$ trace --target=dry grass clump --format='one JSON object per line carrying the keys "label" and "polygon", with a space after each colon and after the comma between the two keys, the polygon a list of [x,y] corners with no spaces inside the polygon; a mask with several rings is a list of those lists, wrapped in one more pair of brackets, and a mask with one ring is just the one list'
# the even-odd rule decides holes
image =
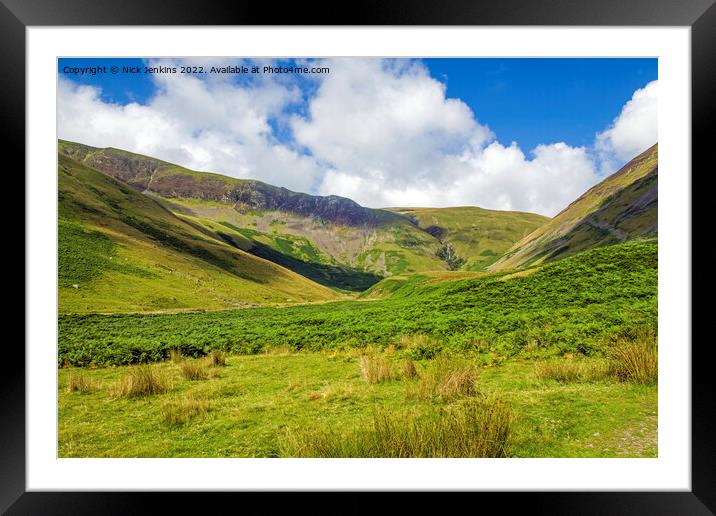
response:
{"label": "dry grass clump", "polygon": [[614,377],[612,364],[610,360],[601,359],[575,360],[571,357],[565,355],[565,359],[555,359],[547,361],[542,361],[535,363],[534,370],[535,377],[540,380],[554,380],[563,384],[575,382],[597,382]]}
{"label": "dry grass clump", "polygon": [[168,390],[168,386],[165,377],[151,366],[141,365],[132,368],[129,373],[122,378],[118,383],[115,389],[117,397],[133,398],[163,393]]}
{"label": "dry grass clump", "polygon": [[389,360],[381,356],[369,356],[365,355],[360,357],[360,366],[362,377],[369,383],[380,383],[392,380],[399,378],[397,374]]}
{"label": "dry grass clump", "polygon": [[209,378],[209,371],[202,364],[197,361],[184,361],[179,364],[180,371],[183,377],[188,380],[203,380]]}
{"label": "dry grass clump", "polygon": [[478,392],[477,384],[478,372],[476,365],[465,358],[451,357],[442,353],[433,361],[427,367],[419,377],[415,386],[407,391],[407,396],[422,399],[430,399],[439,398],[446,400],[464,396],[475,396]]}
{"label": "dry grass clump", "polygon": [[67,392],[74,393],[72,392],[86,393],[91,391],[93,387],[89,379],[85,375],[78,373],[72,372],[68,379]]}
{"label": "dry grass clump", "polygon": [[192,394],[187,394],[183,399],[169,402],[164,405],[161,410],[161,416],[163,421],[167,424],[173,426],[179,426],[187,423],[194,418],[205,415],[210,409],[210,405],[209,401],[205,399],[197,398]]}
{"label": "dry grass clump", "polygon": [[408,379],[418,379],[419,375],[417,368],[415,364],[412,360],[409,359],[403,362],[401,374],[402,377]]}
{"label": "dry grass clump", "polygon": [[217,349],[213,349],[208,356],[208,362],[210,367],[221,367],[226,366],[226,355],[221,351]]}
{"label": "dry grass clump", "polygon": [[372,425],[346,434],[329,427],[289,435],[283,444],[282,455],[293,457],[315,457],[367,458],[374,457],[405,458],[412,457],[506,457],[508,453],[508,443],[513,416],[510,406],[498,398],[470,399],[446,410],[441,410],[425,415],[410,413],[394,414],[384,410],[376,412],[373,417]]}
{"label": "dry grass clump", "polygon": [[608,379],[613,379],[614,376],[613,371],[613,367],[610,361],[605,359],[600,360],[591,360],[588,362],[581,365],[581,380],[587,382],[596,382]]}
{"label": "dry grass clump", "polygon": [[652,384],[658,382],[658,338],[655,331],[642,331],[631,339],[622,339],[616,342],[610,351],[610,355],[614,375],[621,381],[630,381],[641,384]]}
{"label": "dry grass clump", "polygon": [[568,383],[578,381],[581,375],[581,366],[577,363],[572,361],[561,359],[563,360],[541,361],[536,363],[534,370],[535,377],[540,380],[554,380],[560,383]]}

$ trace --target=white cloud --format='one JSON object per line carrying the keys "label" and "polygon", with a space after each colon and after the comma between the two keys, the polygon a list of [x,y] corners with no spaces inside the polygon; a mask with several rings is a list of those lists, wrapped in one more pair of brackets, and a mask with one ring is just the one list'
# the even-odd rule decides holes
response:
{"label": "white cloud", "polygon": [[610,127],[597,135],[595,147],[601,156],[603,173],[612,173],[615,167],[639,154],[657,142],[658,136],[658,81],[656,80],[635,91],[632,97],[623,107],[620,114],[616,117]]}
{"label": "white cloud", "polygon": [[424,66],[416,62],[398,62],[370,60],[328,61],[332,73],[323,79],[305,118],[294,118],[292,125],[297,142],[307,147],[320,160],[332,165],[319,188],[320,193],[347,196],[367,206],[435,206],[476,205],[487,208],[532,211],[553,215],[593,184],[596,178],[593,165],[584,148],[573,148],[561,143],[536,147],[533,159],[528,159],[515,143],[508,147],[491,141],[494,136],[488,128],[478,122],[469,107],[460,100],[446,98],[444,84],[432,78]]}
{"label": "white cloud", "polygon": [[443,156],[457,154],[480,146],[493,136],[488,128],[479,124],[468,106],[460,100],[445,98],[445,85],[430,77],[425,67],[415,61],[364,59],[338,59],[326,61],[332,72],[323,78],[316,94],[309,102],[307,118],[293,117],[292,126],[296,141],[307,147],[318,160],[328,163],[340,172],[384,182],[393,187],[408,181],[429,179],[443,173],[434,166]]}
{"label": "white cloud", "polygon": [[315,161],[276,141],[269,123],[270,117],[279,115],[286,104],[296,100],[300,94],[299,90],[268,81],[252,86],[237,86],[221,80],[203,81],[189,75],[155,74],[154,78],[158,92],[145,104],[132,103],[122,105],[105,102],[100,98],[101,91],[97,88],[77,85],[65,79],[60,78],[58,96],[58,133],[61,138],[100,147],[111,146],[156,157],[194,169],[216,172],[240,178],[256,178],[300,191],[310,191],[322,172]]}
{"label": "white cloud", "polygon": [[[513,142],[509,147],[497,142],[489,128],[481,123],[462,100],[447,98],[445,85],[432,77],[418,60],[339,59],[327,61],[331,74],[308,77],[312,90],[307,101],[294,80],[267,76],[240,86],[219,75],[203,80],[187,75],[155,74],[156,94],[145,104],[118,105],[101,101],[99,90],[60,79],[58,97],[59,137],[96,146],[112,146],[157,157],[195,169],[223,173],[234,177],[253,178],[300,191],[347,196],[369,207],[477,205],[486,208],[531,211],[552,216],[600,179],[591,149],[558,143],[539,145],[528,155]],[[602,171],[611,171],[656,141],[656,105],[657,81],[635,92],[611,126],[596,136],[595,147]],[[292,132],[294,142],[279,142],[269,121],[279,118]],[[305,115],[286,115],[287,106],[303,105]]]}
{"label": "white cloud", "polygon": [[494,141],[483,150],[457,157],[444,157],[437,163],[434,178],[392,183],[375,176],[351,174],[334,170],[327,173],[320,189],[325,193],[330,192],[352,198],[363,205],[388,207],[407,206],[437,207],[452,206],[478,206],[491,209],[525,211],[552,215],[558,212],[592,185],[596,179],[593,162],[588,156],[585,148],[574,148],[562,143],[537,146],[533,160],[528,159],[516,144],[506,147]]}

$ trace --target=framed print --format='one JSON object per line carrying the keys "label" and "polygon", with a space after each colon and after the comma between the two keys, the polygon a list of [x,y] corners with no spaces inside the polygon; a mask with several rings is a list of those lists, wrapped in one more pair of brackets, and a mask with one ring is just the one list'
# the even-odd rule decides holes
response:
{"label": "framed print", "polygon": [[107,4],[3,2],[3,112],[10,131],[5,148],[25,172],[25,354],[8,373],[3,399],[4,426],[2,508],[10,513],[138,511],[148,496],[199,509],[210,492],[232,499],[258,491],[458,491],[531,504],[544,512],[710,514],[714,509],[712,382],[703,348],[692,343],[692,169],[703,167],[713,105],[715,8],[711,2],[663,2],[658,11],[639,2],[480,5],[462,1],[420,10],[399,2],[371,5],[349,21],[282,10],[278,17],[233,6],[178,4],[170,15],[157,3]]}

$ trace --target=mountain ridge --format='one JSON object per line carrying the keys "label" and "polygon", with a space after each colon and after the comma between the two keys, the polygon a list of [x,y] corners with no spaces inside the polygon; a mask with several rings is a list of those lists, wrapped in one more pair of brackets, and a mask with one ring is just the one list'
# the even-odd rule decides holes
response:
{"label": "mountain ridge", "polygon": [[[423,224],[414,213],[406,214],[394,209],[365,208],[349,199],[337,196],[312,196],[250,179],[238,179],[206,172],[196,172],[165,161],[109,147],[103,149],[61,140],[58,145],[60,152],[127,184],[136,190],[153,197],[175,214],[211,232],[230,233],[223,238],[228,242],[241,241],[240,248],[294,269],[308,270],[304,262],[318,259],[324,267],[338,266],[350,271],[362,271],[375,275],[374,279],[349,272],[350,280],[336,282],[335,286],[361,291],[385,276],[431,270],[469,269],[480,270],[493,262],[517,240],[549,219],[542,215],[491,210],[475,207],[443,208],[429,209],[432,217],[439,212],[441,221],[448,220],[450,228],[443,227],[439,233],[431,232],[430,224]],[[469,244],[478,242],[474,254]],[[320,273],[311,279],[326,278]]]}

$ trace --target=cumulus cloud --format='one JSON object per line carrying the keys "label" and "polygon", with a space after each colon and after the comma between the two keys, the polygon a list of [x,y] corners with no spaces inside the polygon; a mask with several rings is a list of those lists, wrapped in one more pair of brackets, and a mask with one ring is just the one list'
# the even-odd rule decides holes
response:
{"label": "cumulus cloud", "polygon": [[[431,77],[423,63],[412,60],[338,59],[325,61],[332,73],[308,78],[302,83],[287,77],[258,76],[256,80],[239,84],[220,75],[201,79],[189,75],[155,74],[156,93],[145,103],[114,104],[102,101],[100,90],[60,79],[58,97],[59,137],[96,146],[112,146],[154,156],[198,170],[212,171],[242,178],[253,178],[300,191],[347,196],[369,207],[474,205],[494,209],[530,211],[553,216],[601,178],[598,169],[611,171],[656,141],[656,81],[635,92],[611,126],[597,135],[594,148],[572,147],[562,142],[546,143],[526,153],[515,143],[503,146],[488,127],[480,122],[467,103],[447,97],[445,84]],[[279,139],[274,130],[279,123],[286,133]]]}
{"label": "cumulus cloud", "polygon": [[293,117],[292,128],[297,142],[307,147],[318,160],[329,163],[339,171],[377,180],[392,186],[415,180],[429,180],[444,172],[434,165],[444,157],[481,147],[492,135],[489,129],[478,122],[469,107],[460,100],[445,98],[445,85],[432,78],[424,66],[415,61],[364,59],[339,60],[326,61],[332,72],[322,80],[316,95],[309,101],[307,117]]}
{"label": "cumulus cloud", "polygon": [[275,140],[269,118],[280,116],[285,106],[300,97],[300,90],[266,80],[258,85],[238,85],[222,80],[205,81],[189,75],[155,74],[154,79],[157,89],[155,95],[145,104],[131,103],[124,105],[103,102],[99,88],[78,85],[64,78],[59,80],[58,101],[58,133],[61,138],[100,147],[111,146],[156,157],[194,169],[216,172],[240,178],[255,178],[308,192],[323,172],[314,160]]}
{"label": "cumulus cloud", "polygon": [[645,150],[657,142],[658,136],[658,81],[656,80],[635,91],[632,97],[624,106],[609,128],[597,135],[595,146],[600,155],[603,172],[608,173],[612,171],[617,164],[627,161]]}
{"label": "cumulus cloud", "polygon": [[399,207],[413,206],[434,207],[457,206],[478,206],[490,209],[528,211],[551,215],[555,214],[595,183],[596,177],[593,162],[583,147],[575,148],[562,143],[538,146],[535,150],[533,159],[529,159],[516,144],[506,147],[497,142],[493,142],[484,149],[467,155],[443,157],[440,163],[436,163],[432,178],[401,182],[384,181],[382,177],[375,174],[360,175],[332,170],[327,173],[321,186],[321,190],[352,198],[365,205]]}
{"label": "cumulus cloud", "polygon": [[530,211],[554,214],[595,182],[594,166],[585,149],[558,143],[538,146],[529,159],[515,143],[506,147],[494,141],[494,135],[487,126],[480,124],[468,106],[459,100],[446,97],[444,84],[431,77],[425,67],[418,62],[365,60],[355,61],[330,61],[331,75],[324,78],[316,94],[310,101],[307,116],[294,118],[292,125],[296,141],[309,149],[316,158],[331,165],[319,188],[319,193],[344,195],[368,206],[435,206],[476,205],[488,208]]}

